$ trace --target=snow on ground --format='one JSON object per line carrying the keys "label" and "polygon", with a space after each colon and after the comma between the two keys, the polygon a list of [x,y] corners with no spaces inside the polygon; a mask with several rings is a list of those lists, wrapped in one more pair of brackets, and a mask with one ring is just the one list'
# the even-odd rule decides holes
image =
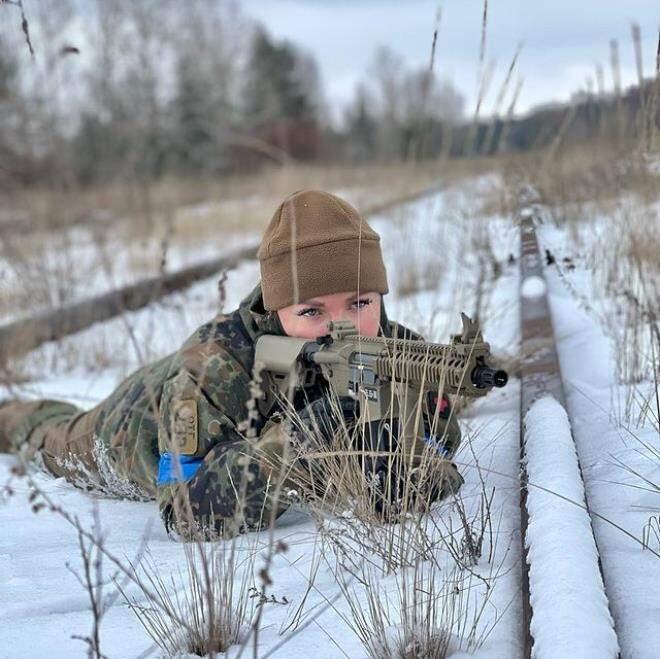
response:
{"label": "snow on ground", "polygon": [[[598,553],[592,532],[591,521],[585,505],[585,495],[569,419],[561,404],[550,395],[536,401],[525,415],[526,468],[529,485],[526,503],[529,517],[525,543],[528,551],[530,602],[532,608],[531,633],[534,643],[534,657],[548,659],[575,656],[584,659],[602,659],[618,657],[619,649],[598,564]],[[576,627],[575,620],[583,623]]]}
{"label": "snow on ground", "polygon": [[[650,515],[658,511],[658,494],[643,490],[635,471],[658,482],[660,475],[643,444],[658,446],[653,428],[624,425],[620,411],[624,409],[625,387],[617,383],[613,348],[598,322],[612,313],[610,303],[595,284],[585,260],[577,258],[570,245],[572,232],[547,226],[540,229],[541,246],[550,248],[561,264],[566,255],[576,267],[560,276],[552,265],[545,272],[572,424],[585,477],[587,495],[596,517],[594,526],[623,657],[652,658],[660,645],[660,561],[614,525],[639,538]],[[430,340],[444,340],[460,329],[458,311],[472,313],[479,296],[485,336],[500,358],[515,357],[519,346],[518,265],[507,265],[508,254],[518,255],[518,230],[506,219],[494,217],[482,224],[475,220],[483,180],[471,182],[379,215],[372,223],[381,234],[391,284],[386,303],[389,315],[422,332]],[[14,495],[0,505],[0,658],[43,655],[59,657],[86,656],[86,646],[71,635],[88,635],[92,622],[87,596],[71,571],[82,567],[75,532],[63,519],[46,511],[33,514],[25,481],[13,479]],[[489,633],[474,656],[511,658],[521,654],[518,460],[519,444],[519,381],[513,376],[508,386],[467,407],[460,415],[465,441],[456,460],[467,481],[461,493],[470,516],[479,508],[482,477],[488,491],[494,487],[492,536],[487,533],[482,555],[474,569],[471,606],[485,601],[482,576],[491,584],[478,632]],[[33,352],[15,367],[29,379],[14,392],[27,397],[59,397],[88,408],[108,394],[120,380],[137,366],[174,350],[196,327],[219,311],[217,278],[211,278],[145,309],[102,324]],[[292,509],[278,521],[275,536],[289,547],[273,558],[271,594],[286,604],[265,604],[259,643],[259,657],[281,643],[275,657],[363,657],[367,654],[350,626],[351,613],[338,588],[336,566],[323,556],[320,534],[306,511]],[[136,556],[146,529],[150,554],[166,580],[185,564],[182,546],[165,536],[154,504],[95,498],[59,480],[35,475],[40,487],[89,527],[97,504],[108,549],[122,559]],[[108,610],[101,627],[101,646],[107,657],[136,657],[153,645],[121,596]],[[258,279],[258,264],[246,261],[228,275],[224,308],[233,309]],[[484,235],[504,272],[493,284],[488,276],[481,297],[475,291],[484,259]],[[255,571],[262,566],[269,537],[264,533],[244,535],[237,544],[246,555],[258,548]],[[458,527],[455,511],[441,504],[427,516],[428,528]],[[397,575],[379,577],[384,599],[392,603],[392,625],[397,625]],[[442,583],[451,562],[439,546],[428,567]],[[582,240],[602,240],[608,231],[605,223],[581,227]],[[13,458],[0,455],[0,485],[9,479]],[[302,629],[285,631],[303,600]],[[106,593],[113,593],[112,568],[105,562]],[[306,599],[309,575],[316,572],[313,587]],[[356,588],[357,596],[366,608],[365,593]],[[360,560],[377,560],[363,551]],[[209,255],[217,255],[217,246],[209,246]],[[538,294],[535,283],[527,293]]]}
{"label": "snow on ground", "polygon": [[[604,295],[591,268],[598,266],[583,252],[589,252],[588,236],[582,236],[580,243],[574,243],[570,232],[548,225],[539,229],[541,247],[550,249],[560,265],[568,257],[575,268],[563,268],[561,277],[555,265],[545,267],[545,273],[569,412],[583,470],[588,500],[595,517],[594,528],[603,566],[605,582],[623,655],[640,659],[653,659],[659,655],[660,638],[660,558],[640,546],[643,529],[649,518],[660,510],[660,494],[648,486],[634,472],[656,484],[660,483],[660,466],[644,445],[660,450],[658,432],[649,424],[638,426],[621,418],[627,396],[627,386],[617,382],[615,346],[605,333],[598,319],[615,318],[613,301]],[[607,217],[593,223],[593,236],[604,235],[608,229]],[[648,393],[652,392],[652,382],[637,385]],[[660,552],[657,541],[654,549]]]}
{"label": "snow on ground", "polygon": [[[0,528],[12,530],[0,536],[0,623],[3,629],[0,658],[21,656],[27,651],[36,656],[85,656],[85,645],[70,636],[90,633],[91,617],[85,592],[65,564],[79,570],[81,563],[74,530],[57,516],[47,512],[32,514],[25,481],[15,482],[16,494],[0,507]],[[495,391],[464,410],[461,419],[465,440],[456,460],[467,481],[461,492],[469,516],[479,510],[482,477],[488,491],[494,490],[491,533],[486,533],[482,555],[474,569],[469,603],[477,609],[488,591],[477,633],[487,637],[476,656],[510,658],[520,654],[518,475],[519,416],[518,382],[514,377],[506,389]],[[482,226],[472,218],[479,181],[458,189],[426,198],[379,216],[373,223],[382,235],[393,290],[386,300],[389,315],[423,332],[429,340],[446,340],[450,332],[460,331],[459,311],[473,312],[480,261],[473,249]],[[199,325],[218,311],[216,280],[211,278],[146,310],[131,313],[33,352],[19,365],[33,379],[16,390],[20,395],[61,397],[88,408],[110,392],[117,382],[135,366],[173,350]],[[320,553],[319,534],[305,511],[289,511],[278,521],[275,538],[284,540],[290,549],[274,558],[271,592],[289,605],[266,605],[259,639],[260,657],[281,641],[287,640],[274,657],[361,657],[367,654],[345,620],[350,620],[348,604],[341,597],[333,564],[322,560],[302,616],[310,625],[298,633],[282,632],[308,590],[308,577]],[[145,529],[150,528],[149,550],[165,579],[184,564],[182,546],[167,537],[157,517],[156,504],[93,498],[62,481],[36,475],[39,484],[64,507],[90,526],[93,508],[97,504],[109,551],[130,558],[137,553]],[[504,357],[515,354],[518,341],[518,265],[504,266],[503,275],[483,293],[482,308],[485,335],[496,353]],[[152,645],[138,621],[120,596],[107,613],[101,629],[102,648],[107,657],[136,657]],[[509,221],[492,217],[487,228],[497,259],[505,263],[510,251],[517,252],[517,230]],[[232,309],[258,279],[257,263],[246,262],[228,276],[226,308]],[[430,513],[428,526],[459,528],[458,518],[450,505],[440,505]],[[397,578],[393,574],[380,580],[385,599],[396,601]],[[267,543],[266,534],[250,534],[239,541],[244,549]],[[0,456],[0,484],[8,478],[13,458]],[[404,267],[413,262],[423,286],[407,280]],[[437,548],[434,565],[451,564],[445,549]],[[309,616],[329,600],[334,603],[313,622]],[[444,569],[433,577],[443,582]],[[113,571],[107,565],[106,580]]]}

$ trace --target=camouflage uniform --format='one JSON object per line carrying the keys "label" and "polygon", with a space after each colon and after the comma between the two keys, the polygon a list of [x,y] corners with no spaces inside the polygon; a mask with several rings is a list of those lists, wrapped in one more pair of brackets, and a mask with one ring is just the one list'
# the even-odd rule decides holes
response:
{"label": "camouflage uniform", "polygon": [[[157,499],[166,528],[173,529],[187,539],[201,531],[203,538],[260,528],[287,508],[286,502],[273,496],[272,471],[254,456],[254,445],[259,446],[268,417],[256,411],[248,416],[256,339],[262,334],[285,334],[276,312],[264,311],[261,289],[258,285],[233,313],[218,316],[198,329],[177,352],[140,369],[123,381],[108,398],[86,413],[69,404],[57,401],[15,402],[0,409],[0,444],[3,433],[26,458],[39,460],[48,472],[67,479],[77,486],[96,489],[116,496],[139,499]],[[388,322],[383,305],[381,323],[383,334],[419,338],[406,329]],[[461,440],[458,425],[452,414],[446,440],[451,456]],[[250,433],[241,427],[250,416]],[[237,500],[244,501],[243,508],[237,512]]]}

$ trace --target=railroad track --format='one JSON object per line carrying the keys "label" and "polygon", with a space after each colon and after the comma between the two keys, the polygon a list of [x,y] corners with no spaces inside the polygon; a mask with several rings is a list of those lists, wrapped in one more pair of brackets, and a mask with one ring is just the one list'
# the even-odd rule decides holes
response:
{"label": "railroad track", "polygon": [[[521,280],[520,297],[521,319],[521,431],[520,452],[521,468],[522,612],[522,632],[525,657],[559,657],[566,656],[602,658],[619,656],[620,648],[606,590],[607,581],[604,577],[576,444],[569,420],[539,247],[535,228],[540,219],[540,208],[530,194],[521,199],[518,216],[521,239]],[[594,637],[589,636],[581,623],[591,618],[589,632],[596,632]],[[569,655],[563,655],[561,644],[574,648]]]}

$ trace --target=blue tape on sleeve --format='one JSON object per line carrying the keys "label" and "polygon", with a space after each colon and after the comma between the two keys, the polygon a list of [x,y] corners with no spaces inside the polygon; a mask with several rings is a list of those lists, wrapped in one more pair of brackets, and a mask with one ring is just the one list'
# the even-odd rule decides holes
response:
{"label": "blue tape on sleeve", "polygon": [[189,456],[174,456],[170,453],[163,453],[160,457],[157,484],[158,486],[181,482],[186,482],[193,478],[202,463],[203,459]]}
{"label": "blue tape on sleeve", "polygon": [[425,443],[434,448],[441,456],[446,457],[449,453],[449,452],[446,446],[443,442],[439,441],[437,437],[434,435],[425,434],[423,439]]}

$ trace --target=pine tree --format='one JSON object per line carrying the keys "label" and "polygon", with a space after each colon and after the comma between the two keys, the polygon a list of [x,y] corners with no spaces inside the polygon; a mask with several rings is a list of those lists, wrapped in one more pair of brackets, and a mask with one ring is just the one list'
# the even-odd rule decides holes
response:
{"label": "pine tree", "polygon": [[312,96],[313,90],[305,89],[305,82],[300,74],[300,57],[294,47],[287,43],[275,44],[262,29],[258,29],[254,36],[251,55],[247,71],[247,82],[244,95],[244,109],[246,118],[253,125],[261,125],[269,121],[280,119],[301,119],[314,117],[315,111]]}
{"label": "pine tree", "polygon": [[373,100],[364,85],[357,85],[353,105],[346,115],[346,135],[347,150],[349,159],[361,162],[372,160],[375,156],[377,148],[377,141],[378,125],[373,110]]}

